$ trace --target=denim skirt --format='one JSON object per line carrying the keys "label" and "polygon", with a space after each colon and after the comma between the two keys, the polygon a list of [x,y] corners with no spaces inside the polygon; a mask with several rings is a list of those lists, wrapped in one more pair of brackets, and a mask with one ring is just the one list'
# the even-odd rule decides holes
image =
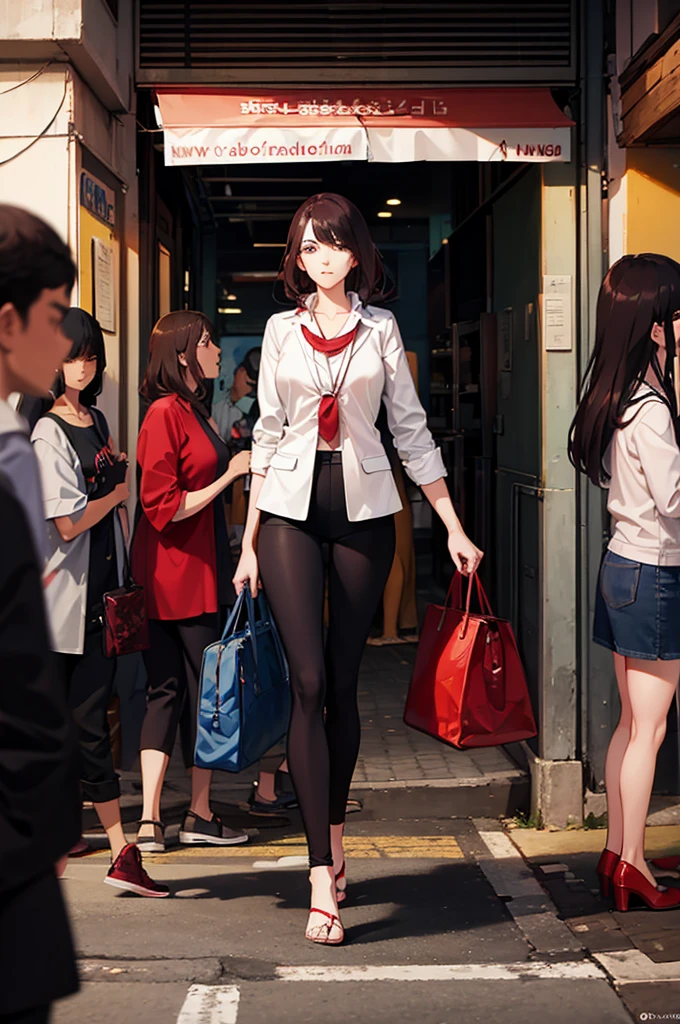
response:
{"label": "denim skirt", "polygon": [[595,605],[593,636],[594,642],[626,657],[648,660],[680,660],[680,566],[656,566],[633,561],[607,550],[601,565]]}

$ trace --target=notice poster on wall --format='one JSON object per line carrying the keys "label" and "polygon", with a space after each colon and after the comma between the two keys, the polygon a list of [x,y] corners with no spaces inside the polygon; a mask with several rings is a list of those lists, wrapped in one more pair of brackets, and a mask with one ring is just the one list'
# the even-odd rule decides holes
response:
{"label": "notice poster on wall", "polygon": [[572,279],[570,275],[543,275],[543,320],[544,346],[546,351],[572,351]]}
{"label": "notice poster on wall", "polygon": [[115,281],[114,248],[103,240],[96,237],[92,239],[94,314],[104,332],[115,333],[116,328],[115,305]]}

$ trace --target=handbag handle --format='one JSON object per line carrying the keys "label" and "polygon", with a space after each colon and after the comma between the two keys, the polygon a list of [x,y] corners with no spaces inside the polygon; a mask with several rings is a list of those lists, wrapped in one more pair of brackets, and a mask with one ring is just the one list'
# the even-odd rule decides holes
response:
{"label": "handbag handle", "polygon": [[473,579],[476,584],[478,599],[482,615],[494,616],[487,595],[476,572],[469,578],[465,610],[459,637],[461,640],[465,637],[469,623],[470,615],[471,601],[473,586]]}
{"label": "handbag handle", "polygon": [[451,606],[465,612],[460,637],[464,637],[469,622],[473,581],[476,583],[478,600],[482,614],[493,616],[493,612],[486,593],[476,572],[467,578],[468,586],[465,607],[462,607],[462,585],[463,575],[457,570],[451,581],[446,597],[437,629],[441,631],[448,608],[449,599],[455,586],[456,592],[454,596],[456,604]]}

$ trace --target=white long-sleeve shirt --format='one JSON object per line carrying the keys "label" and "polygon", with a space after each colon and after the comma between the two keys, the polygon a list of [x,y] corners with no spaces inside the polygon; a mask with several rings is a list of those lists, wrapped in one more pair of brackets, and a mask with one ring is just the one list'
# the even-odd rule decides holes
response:
{"label": "white long-sleeve shirt", "polygon": [[680,450],[676,441],[670,410],[653,388],[644,383],[637,395],[646,397],[641,403],[630,406],[626,414],[624,426],[616,430],[605,459],[605,464],[611,475],[609,487],[608,508],[611,518],[611,539],[608,547],[614,553],[644,564],[671,566],[680,565]]}

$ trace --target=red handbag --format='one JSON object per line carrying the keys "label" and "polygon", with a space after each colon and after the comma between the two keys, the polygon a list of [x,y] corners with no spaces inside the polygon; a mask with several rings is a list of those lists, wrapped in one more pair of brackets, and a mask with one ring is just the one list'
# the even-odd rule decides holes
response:
{"label": "red handbag", "polygon": [[[462,608],[461,576],[456,572],[443,606],[428,605],[404,713],[405,724],[461,749],[500,745],[534,737],[537,732],[524,672],[512,628],[508,622],[494,616],[479,578],[474,575],[481,612],[477,614],[470,612],[473,578],[468,581],[466,608]],[[447,607],[453,590],[456,606]]]}
{"label": "red handbag", "polygon": [[144,588],[136,584],[133,579],[127,550],[124,550],[124,586],[103,594],[103,643],[105,656],[111,658],[146,650],[149,646],[149,631]]}

